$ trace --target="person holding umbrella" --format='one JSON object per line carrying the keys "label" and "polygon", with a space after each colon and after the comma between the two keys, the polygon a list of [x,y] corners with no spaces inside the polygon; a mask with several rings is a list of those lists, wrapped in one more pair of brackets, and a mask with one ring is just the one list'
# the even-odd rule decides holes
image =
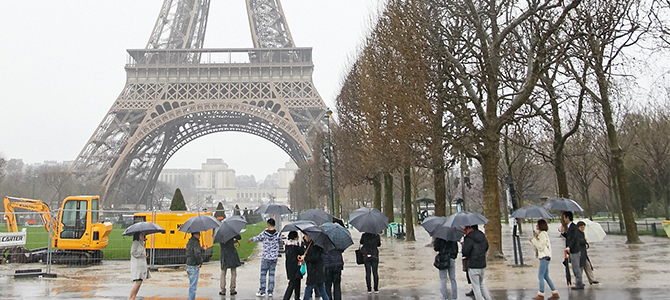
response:
{"label": "person holding umbrella", "polygon": [[[443,299],[457,299],[457,285],[455,275],[455,260],[458,254],[458,245],[456,241],[446,240],[442,238],[436,237],[433,242],[434,250],[438,252],[436,262],[441,262],[443,265],[437,266],[441,283],[441,291]],[[451,285],[451,298],[449,295],[446,282],[448,274]]]}
{"label": "person holding umbrella", "polygon": [[373,233],[364,232],[360,240],[360,244],[362,245],[361,250],[363,257],[366,274],[365,276],[368,294],[372,294],[372,288],[370,275],[372,273],[374,280],[374,290],[375,294],[378,294],[379,288],[379,278],[378,274],[379,256],[379,252],[378,247],[380,247],[381,243],[379,234]]}
{"label": "person holding umbrella", "polygon": [[581,246],[579,243],[579,238],[581,235],[577,225],[573,223],[573,214],[570,210],[563,213],[563,221],[568,224],[567,232],[563,232],[562,234],[566,239],[566,246],[565,253],[569,255],[569,260],[572,265],[573,273],[576,281],[574,287],[571,288],[574,290],[580,290],[584,289],[584,285],[582,280],[581,257]]}
{"label": "person holding umbrella", "polygon": [[242,265],[236,247],[239,243],[242,236],[238,235],[221,244],[220,242],[220,265],[221,269],[220,286],[220,290],[219,295],[226,295],[226,284],[227,270],[230,269],[231,276],[230,287],[230,295],[237,295],[236,286],[236,279],[237,275],[236,268]]}
{"label": "person holding umbrella", "polygon": [[275,220],[271,218],[267,220],[267,229],[262,232],[257,236],[251,238],[246,242],[263,242],[260,281],[260,287],[256,295],[260,297],[265,296],[266,288],[267,283],[267,295],[272,298],[275,281],[275,270],[278,257],[279,247],[279,243],[281,240],[281,235],[275,228]]}
{"label": "person holding umbrella", "polygon": [[186,247],[186,270],[189,280],[189,287],[188,300],[195,300],[196,292],[198,283],[199,275],[199,271],[203,261],[202,256],[205,247],[200,245],[200,232],[191,232],[191,237],[188,241]]}
{"label": "person holding umbrella", "polygon": [[549,265],[551,258],[551,244],[548,235],[548,226],[546,221],[542,219],[537,221],[536,229],[540,232],[533,231],[533,236],[530,241],[535,251],[536,255],[539,259],[538,277],[539,281],[539,291],[537,296],[532,299],[543,300],[544,298],[544,284],[546,280],[552,292],[551,291],[552,296],[547,299],[559,299],[559,294],[549,276]]}
{"label": "person holding umbrella", "polygon": [[138,232],[133,234],[133,241],[130,252],[131,256],[130,260],[131,278],[135,283],[131,291],[129,298],[131,300],[135,299],[144,280],[150,278],[151,278],[149,272],[146,259],[148,255],[145,248],[146,236],[144,233]]}
{"label": "person holding umbrella", "polygon": [[334,249],[327,251],[323,254],[324,263],[325,267],[326,279],[325,285],[328,296],[331,300],[341,300],[341,274],[343,269],[344,263],[342,255],[343,251],[354,243],[353,242],[348,231],[344,227],[334,223],[328,223],[321,224],[321,227],[331,240],[335,247]]}
{"label": "person holding umbrella", "polygon": [[298,257],[303,254],[305,249],[300,245],[299,236],[297,231],[290,231],[288,235],[288,241],[286,242],[285,249],[286,257],[285,266],[288,282],[288,286],[283,296],[283,300],[290,300],[292,294],[294,294],[296,300],[300,300],[300,283],[303,275],[300,271],[300,267]]}
{"label": "person holding umbrella", "polygon": [[464,239],[462,250],[462,255],[464,259],[467,259],[468,273],[471,280],[475,298],[478,300],[484,299],[491,300],[491,296],[488,290],[484,285],[484,277],[486,265],[486,254],[489,247],[488,242],[484,233],[478,230],[478,225],[473,225],[465,226],[466,235]]}
{"label": "person holding umbrella", "polygon": [[323,300],[328,300],[330,299],[325,289],[325,276],[324,261],[322,256],[323,252],[323,248],[317,245],[311,238],[308,231],[304,236],[308,246],[305,253],[299,256],[298,260],[306,262],[307,274],[307,280],[303,300],[307,300],[311,299],[312,292],[315,288]]}

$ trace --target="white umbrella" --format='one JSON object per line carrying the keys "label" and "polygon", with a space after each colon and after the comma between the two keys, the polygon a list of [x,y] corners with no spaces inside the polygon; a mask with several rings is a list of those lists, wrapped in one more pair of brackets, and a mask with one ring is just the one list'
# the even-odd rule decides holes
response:
{"label": "white umbrella", "polygon": [[586,224],[584,232],[587,242],[598,242],[603,241],[606,235],[606,232],[605,232],[600,224],[596,222],[594,222],[589,219],[584,219],[580,221],[582,221]]}

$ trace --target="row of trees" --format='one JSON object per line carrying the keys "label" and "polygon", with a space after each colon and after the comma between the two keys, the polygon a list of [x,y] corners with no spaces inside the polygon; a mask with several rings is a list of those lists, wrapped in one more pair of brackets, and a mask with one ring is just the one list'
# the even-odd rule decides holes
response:
{"label": "row of trees", "polygon": [[[338,192],[348,191],[351,187],[370,184],[374,191],[371,204],[393,217],[393,174],[402,174],[403,206],[410,223],[412,216],[412,172],[427,170],[432,175],[436,215],[447,213],[447,195],[455,178],[464,188],[465,176],[452,174],[456,165],[467,174],[471,167],[481,178],[483,212],[491,220],[501,220],[507,207],[501,199],[501,186],[509,182],[515,185],[515,195],[520,204],[542,193],[551,193],[557,196],[578,196],[589,215],[594,212],[589,196],[597,180],[611,192],[611,207],[622,215],[629,244],[639,242],[633,214],[635,210],[629,190],[629,177],[645,183],[632,188],[645,190],[665,206],[667,215],[669,181],[666,169],[670,160],[664,154],[667,139],[661,137],[670,110],[662,106],[641,110],[654,100],[667,101],[667,93],[650,93],[651,100],[637,106],[628,89],[638,63],[634,56],[646,55],[645,49],[659,50],[665,43],[661,10],[667,9],[669,3],[661,1],[608,0],[478,1],[390,0],[374,25],[359,54],[354,58],[337,99],[337,125],[333,129],[335,181]],[[306,205],[325,195],[324,139],[317,136],[313,163],[303,166],[291,190],[291,197],[296,205]],[[493,221],[485,225],[493,256],[502,257],[501,223]],[[408,226],[408,239],[414,238]],[[385,197],[382,208],[382,184]]]}

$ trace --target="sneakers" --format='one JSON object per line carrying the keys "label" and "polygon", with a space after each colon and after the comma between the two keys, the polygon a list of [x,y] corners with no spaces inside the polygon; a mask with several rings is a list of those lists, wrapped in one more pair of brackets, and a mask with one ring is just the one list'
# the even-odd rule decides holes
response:
{"label": "sneakers", "polygon": [[[219,295],[223,295],[222,296],[226,294],[225,291],[221,291],[220,290]],[[232,295],[232,292],[231,293]]]}
{"label": "sneakers", "polygon": [[272,299],[273,295],[272,293],[268,293],[268,295],[267,295],[270,299],[271,297]]}
{"label": "sneakers", "polygon": [[258,297],[264,297],[265,295],[265,293],[263,292],[258,291],[255,295]]}
{"label": "sneakers", "polygon": [[236,291],[232,291],[231,290],[230,295],[235,295],[238,293]]}
{"label": "sneakers", "polygon": [[594,281],[589,284],[591,285],[598,285],[599,283],[599,281]]}
{"label": "sneakers", "polygon": [[367,291],[367,294],[372,294],[372,291]]}
{"label": "sneakers", "polygon": [[379,291],[377,290],[374,291],[375,294],[379,294]]}

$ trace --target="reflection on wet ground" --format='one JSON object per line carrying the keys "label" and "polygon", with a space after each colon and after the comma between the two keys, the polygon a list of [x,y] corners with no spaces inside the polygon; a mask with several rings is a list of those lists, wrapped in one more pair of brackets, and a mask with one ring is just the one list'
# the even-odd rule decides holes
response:
{"label": "reflection on wet ground", "polygon": [[[608,236],[602,243],[593,243],[588,252],[600,285],[587,286],[585,290],[569,291],[566,284],[561,252],[564,245],[556,230],[557,224],[552,224],[550,231],[554,259],[550,263],[550,275],[561,294],[561,299],[670,299],[670,281],[667,276],[670,259],[670,239],[643,236],[644,245],[625,245],[625,236]],[[354,245],[344,253],[345,267],[342,278],[343,299],[440,299],[438,272],[432,265],[434,254],[429,237],[421,227],[416,227],[417,242],[407,242],[391,238],[383,238],[380,250],[380,295],[367,295],[363,265],[355,265]],[[72,299],[81,298],[104,299],[126,299],[132,284],[129,279],[129,261],[104,261],[101,265],[73,268],[54,266],[52,271],[59,276],[53,279],[39,278],[13,279],[14,269],[45,268],[40,264],[21,265],[0,265],[0,299]],[[485,277],[485,283],[491,291],[494,299],[530,299],[537,294],[537,263],[526,237],[522,237],[522,246],[526,267],[513,267],[514,260],[509,227],[503,227],[503,243],[507,261],[489,262]],[[238,271],[238,296],[218,296],[220,271],[218,261],[204,265],[201,270],[198,294],[202,299],[257,299],[254,295],[258,287],[260,258],[255,254]],[[188,282],[184,269],[161,269],[152,273],[152,277],[143,284],[139,294],[144,299],[182,299],[187,296]],[[281,298],[287,284],[284,267],[284,258],[280,258],[277,268],[275,298]],[[470,299],[463,294],[470,290],[458,258],[456,268],[459,299]],[[361,234],[352,229],[353,239],[357,242]]]}

